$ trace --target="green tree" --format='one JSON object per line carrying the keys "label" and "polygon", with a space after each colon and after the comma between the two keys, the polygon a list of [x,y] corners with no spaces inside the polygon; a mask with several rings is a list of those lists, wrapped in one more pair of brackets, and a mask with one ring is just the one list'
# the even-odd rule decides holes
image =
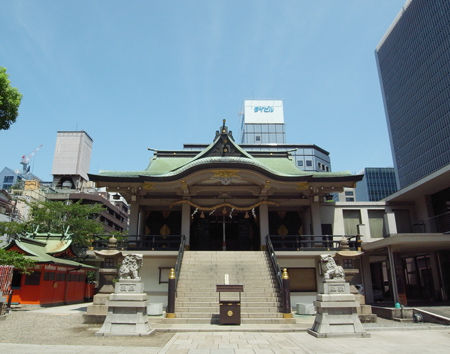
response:
{"label": "green tree", "polygon": [[0,233],[13,234],[18,234],[24,232],[33,232],[38,228],[38,232],[64,233],[68,229],[72,237],[73,241],[77,244],[85,246],[89,244],[89,240],[95,234],[99,234],[103,232],[103,227],[95,218],[103,211],[103,207],[99,204],[83,204],[80,200],[75,203],[64,201],[51,201],[35,202],[30,204],[30,214],[29,221],[21,224],[13,222],[7,223],[0,223]]}
{"label": "green tree", "polygon": [[28,274],[33,270],[31,269],[34,265],[34,262],[21,254],[17,252],[13,251],[7,251],[3,249],[0,249],[0,265],[11,265],[23,273]]}
{"label": "green tree", "polygon": [[18,89],[11,86],[9,78],[5,68],[0,67],[0,130],[5,130],[9,129],[10,125],[15,122],[18,115],[18,109],[22,98],[22,94],[18,90]]}

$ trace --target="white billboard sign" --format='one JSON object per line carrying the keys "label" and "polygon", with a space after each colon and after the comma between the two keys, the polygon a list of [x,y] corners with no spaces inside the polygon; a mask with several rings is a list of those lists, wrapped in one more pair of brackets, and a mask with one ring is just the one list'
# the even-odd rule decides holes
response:
{"label": "white billboard sign", "polygon": [[244,123],[255,124],[284,123],[283,101],[279,100],[244,100]]}

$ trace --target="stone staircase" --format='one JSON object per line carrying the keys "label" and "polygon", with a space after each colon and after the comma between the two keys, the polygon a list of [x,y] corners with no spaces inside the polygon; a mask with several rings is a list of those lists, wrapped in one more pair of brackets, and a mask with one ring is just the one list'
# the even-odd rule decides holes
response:
{"label": "stone staircase", "polygon": [[[295,323],[295,319],[284,319],[279,310],[280,301],[277,283],[272,273],[270,264],[265,252],[255,251],[185,251],[178,282],[177,295],[175,309],[177,323],[217,323],[219,311],[219,297],[216,291],[216,284],[224,284],[224,275],[229,273],[229,284],[240,284],[244,285],[244,291],[241,295],[241,323],[246,324],[269,323],[275,324],[279,323],[286,324]],[[222,293],[221,298],[231,300],[230,296],[238,300],[238,294],[230,293]]]}

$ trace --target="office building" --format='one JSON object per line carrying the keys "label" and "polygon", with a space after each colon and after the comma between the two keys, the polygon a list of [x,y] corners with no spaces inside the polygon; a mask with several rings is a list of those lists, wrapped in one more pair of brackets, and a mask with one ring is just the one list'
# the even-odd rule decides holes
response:
{"label": "office building", "polygon": [[399,188],[403,188],[450,164],[450,0],[414,0],[407,2],[376,48],[376,56],[395,169]]}
{"label": "office building", "polygon": [[364,176],[362,180],[356,184],[356,200],[361,201],[378,201],[396,192],[398,188],[397,187],[394,168],[376,168],[373,167],[369,168],[365,168],[363,172]]}
{"label": "office building", "polygon": [[389,229],[386,238],[364,245],[362,262],[371,273],[371,278],[366,277],[366,300],[370,303],[379,301],[385,303],[390,301],[410,306],[427,303],[435,304],[440,301],[448,301],[450,294],[450,240],[448,236],[450,229],[450,38],[450,2],[446,0],[414,0],[407,2],[377,47],[376,54],[395,169],[399,190],[385,198],[386,206],[385,220],[395,220]]}
{"label": "office building", "polygon": [[[329,152],[316,145],[294,144],[287,144],[286,139],[283,101],[279,100],[245,100],[241,124],[241,146],[247,151],[266,151],[288,152],[295,164],[295,166],[301,170],[313,172],[331,172],[331,165]],[[184,146],[188,148],[204,148],[207,146],[193,145]]]}

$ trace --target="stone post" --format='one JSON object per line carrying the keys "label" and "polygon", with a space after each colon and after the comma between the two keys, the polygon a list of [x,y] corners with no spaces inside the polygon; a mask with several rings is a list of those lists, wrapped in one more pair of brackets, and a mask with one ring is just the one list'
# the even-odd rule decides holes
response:
{"label": "stone post", "polygon": [[286,268],[284,268],[283,271],[282,275],[283,289],[283,318],[292,318],[292,312],[290,298],[289,276]]}
{"label": "stone post", "polygon": [[168,288],[168,303],[167,307],[166,316],[168,318],[176,318],[175,311],[175,270],[176,269],[172,268],[170,270]]}

